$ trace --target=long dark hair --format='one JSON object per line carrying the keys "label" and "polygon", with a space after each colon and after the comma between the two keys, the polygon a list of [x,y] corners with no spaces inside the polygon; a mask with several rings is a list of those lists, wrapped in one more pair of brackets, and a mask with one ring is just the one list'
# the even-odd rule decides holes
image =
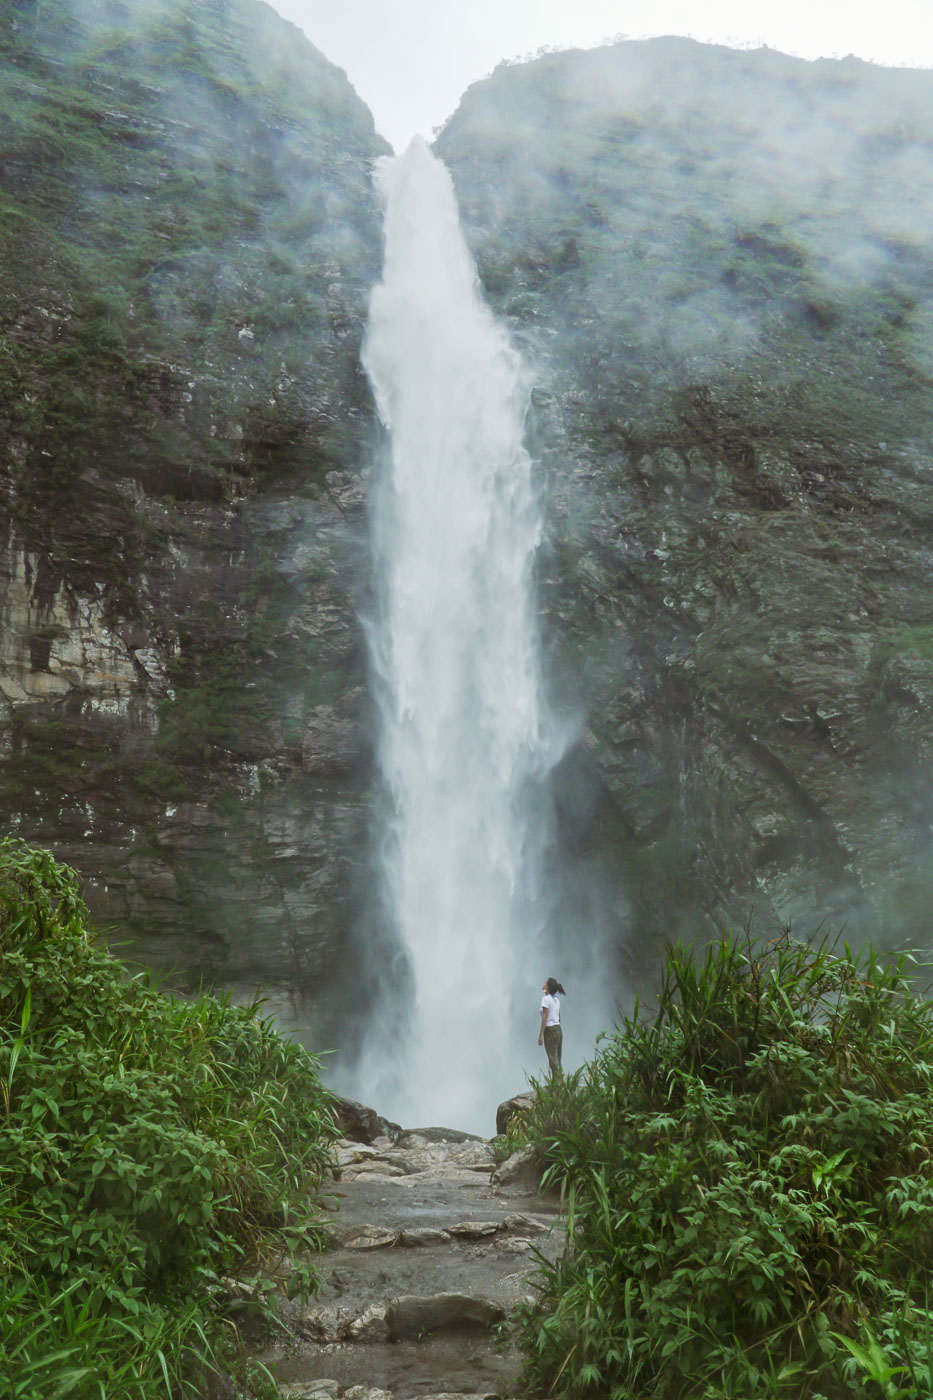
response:
{"label": "long dark hair", "polygon": [[562,995],[566,995],[564,987],[553,977],[546,978],[546,985],[548,993],[553,996],[558,993]]}

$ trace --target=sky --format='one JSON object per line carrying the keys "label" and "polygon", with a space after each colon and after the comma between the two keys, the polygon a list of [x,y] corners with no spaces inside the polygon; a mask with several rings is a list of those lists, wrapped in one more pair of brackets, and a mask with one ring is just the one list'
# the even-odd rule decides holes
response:
{"label": "sky", "polygon": [[541,48],[589,47],[610,39],[675,34],[737,47],[767,46],[804,58],[855,56],[882,64],[933,67],[933,0],[455,0],[271,0],[274,9],[297,25],[326,56],[344,70],[373,113],[378,130],[400,151],[416,133],[428,137],[451,115],[467,85],[487,75],[500,61],[532,56]]}

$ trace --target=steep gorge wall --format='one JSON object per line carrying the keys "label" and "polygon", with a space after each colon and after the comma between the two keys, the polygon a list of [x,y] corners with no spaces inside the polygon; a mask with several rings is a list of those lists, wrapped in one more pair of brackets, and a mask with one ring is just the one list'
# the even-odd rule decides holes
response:
{"label": "steep gorge wall", "polygon": [[927,943],[925,911],[933,884],[931,735],[933,687],[933,262],[928,235],[933,207],[933,84],[928,73],[876,69],[853,59],[810,64],[767,51],[733,52],[679,40],[650,40],[505,67],[469,90],[437,145],[452,169],[483,283],[535,366],[537,384],[530,425],[546,476],[551,536],[540,579],[557,699],[579,722],[579,743],[564,763],[558,795],[568,862],[561,918],[572,934],[586,889],[598,888],[635,977],[665,936],[709,932],[752,916],[759,932],[789,920],[802,933],[818,925],[883,942]]}
{"label": "steep gorge wall", "polygon": [[[710,932],[724,921],[844,925],[852,935],[918,943],[930,887],[930,767],[933,262],[926,241],[933,204],[929,76],[707,48],[684,41],[650,41],[505,68],[471,89],[437,145],[453,171],[486,292],[519,341],[537,376],[528,428],[546,479],[548,536],[539,574],[554,698],[579,733],[555,784],[563,885],[553,918],[571,934],[580,919],[622,952],[622,971],[638,981],[664,935]],[[272,984],[280,1005],[331,1044],[335,982],[355,976],[353,931],[362,912],[373,764],[359,615],[366,608],[365,469],[373,450],[372,404],[358,364],[365,305],[382,253],[368,165],[384,148],[346,79],[294,31],[253,0],[18,0],[0,20],[0,694],[0,796],[11,830],[50,846],[84,873],[97,917],[136,939],[136,955],[231,985]]]}
{"label": "steep gorge wall", "polygon": [[249,0],[20,0],[5,7],[0,36],[0,465],[0,794],[9,830],[48,845],[82,871],[97,918],[138,939],[135,954],[183,971],[185,979],[270,984],[300,998],[332,973],[356,904],[356,864],[366,851],[366,701],[356,610],[367,589],[361,473],[371,453],[371,404],[358,363],[366,296],[381,261],[380,231],[368,166],[386,148],[344,75],[267,7]]}

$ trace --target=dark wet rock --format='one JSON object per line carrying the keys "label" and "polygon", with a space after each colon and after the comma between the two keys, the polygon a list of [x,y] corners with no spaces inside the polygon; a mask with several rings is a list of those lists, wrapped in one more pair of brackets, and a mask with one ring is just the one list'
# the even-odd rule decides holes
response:
{"label": "dark wet rock", "polygon": [[507,1132],[510,1122],[516,1115],[528,1111],[533,1105],[535,1095],[531,1092],[523,1092],[513,1096],[499,1105],[496,1114],[496,1135],[502,1135]]}
{"label": "dark wet rock", "polygon": [[389,1335],[394,1340],[416,1339],[428,1333],[450,1330],[484,1330],[504,1319],[505,1311],[500,1305],[489,1299],[454,1293],[439,1293],[428,1296],[407,1295],[392,1300],[386,1312]]}
{"label": "dark wet rock", "polygon": [[481,1136],[460,1130],[440,1127],[425,1127],[402,1131],[397,1140],[397,1145],[403,1147],[422,1146],[428,1144],[439,1144],[481,1142],[485,1141]]}
{"label": "dark wet rock", "polygon": [[[670,38],[557,55],[501,69],[469,91],[440,137],[488,298],[535,368],[528,431],[549,506],[537,572],[551,693],[580,731],[552,779],[560,871],[552,934],[585,945],[587,908],[628,986],[650,981],[666,935],[707,936],[754,913],[758,926],[846,927],[847,937],[915,945],[925,914],[931,857],[933,398],[929,75],[842,60],[808,63],[769,51],[746,54]],[[65,33],[54,5],[21,5],[0,38],[7,121],[0,310],[7,378],[0,417],[0,799],[12,832],[51,847],[80,871],[95,915],[185,984],[271,989],[267,1011],[320,1047],[355,1038],[373,988],[356,944],[372,798],[371,712],[359,615],[371,582],[363,512],[374,416],[358,353],[383,241],[370,164],[384,147],[347,79],[267,7],[242,0],[221,6],[164,0],[206,67],[197,73],[141,6],[82,5]],[[54,160],[36,162],[51,112],[83,115],[60,121]]]}
{"label": "dark wet rock", "polygon": [[399,1125],[393,1123],[377,1114],[375,1110],[356,1101],[335,1095],[334,1102],[335,1119],[340,1129],[349,1140],[372,1146],[379,1138],[398,1139],[402,1131]]}

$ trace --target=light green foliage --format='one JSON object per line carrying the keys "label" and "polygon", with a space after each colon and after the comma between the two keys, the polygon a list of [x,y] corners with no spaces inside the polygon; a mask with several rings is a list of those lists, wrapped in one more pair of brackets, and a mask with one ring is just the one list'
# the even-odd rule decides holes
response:
{"label": "light green foliage", "polygon": [[0,1225],[0,1375],[11,1377],[12,1396],[137,1397],[200,1392],[197,1379],[230,1326],[222,1324],[232,1278],[259,1311],[276,1284],[305,1295],[317,1282],[310,1255],[322,1245],[314,1204],[334,1133],[328,1098],[305,1051],[281,1039],[254,1006],[240,1008],[204,995],[187,1002],[167,999],[144,978],[127,979],[118,962],[97,947],[87,932],[74,874],[47,854],[5,841],[0,848]]}
{"label": "light green foliage", "polygon": [[580,1077],[541,1090],[526,1130],[539,1138],[550,1158],[549,1176],[566,1194],[573,1249],[545,1272],[541,1309],[522,1322],[528,1381],[554,1397],[675,1400],[778,1396],[828,1400],[930,1394],[933,1383],[933,1318],[927,1294],[933,1251],[933,1005],[914,992],[907,963],[781,939],[762,947],[726,938],[699,965],[682,946],[669,951],[656,1016],[626,1020]]}
{"label": "light green foliage", "polygon": [[901,622],[888,623],[884,629],[880,629],[871,662],[871,668],[873,675],[883,668],[892,657],[904,656],[925,661],[933,660],[933,626],[926,624],[913,624]]}

